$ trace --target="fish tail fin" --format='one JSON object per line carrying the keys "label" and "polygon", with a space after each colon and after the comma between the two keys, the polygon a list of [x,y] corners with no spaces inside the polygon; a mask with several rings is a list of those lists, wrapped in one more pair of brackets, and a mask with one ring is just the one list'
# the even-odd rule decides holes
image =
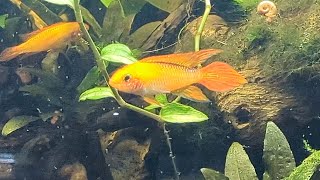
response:
{"label": "fish tail fin", "polygon": [[5,49],[5,50],[1,52],[0,57],[0,61],[8,61],[16,57],[21,54],[22,54],[21,51],[20,52],[18,46],[13,46],[15,47],[10,47]]}
{"label": "fish tail fin", "polygon": [[246,83],[247,83],[246,79],[228,64],[223,62],[214,62],[203,68],[201,69],[202,79],[198,82],[203,85],[210,90],[214,91],[219,92],[227,91]]}

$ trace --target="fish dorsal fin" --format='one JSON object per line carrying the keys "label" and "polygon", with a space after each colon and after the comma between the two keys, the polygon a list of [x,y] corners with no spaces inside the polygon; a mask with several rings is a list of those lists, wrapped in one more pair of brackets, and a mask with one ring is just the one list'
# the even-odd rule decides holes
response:
{"label": "fish dorsal fin", "polygon": [[218,49],[206,49],[198,51],[195,52],[181,53],[165,55],[153,56],[145,58],[139,61],[139,62],[158,63],[166,63],[175,64],[187,67],[195,67],[204,62],[204,61],[212,56],[222,52],[222,50]]}
{"label": "fish dorsal fin", "polygon": [[192,85],[181,89],[179,89],[172,92],[172,93],[183,97],[184,98],[194,101],[201,102],[210,102],[210,101],[203,93],[201,89],[196,86]]}
{"label": "fish dorsal fin", "polygon": [[67,23],[65,22],[60,22],[53,24],[45,27],[41,29],[36,30],[29,33],[23,34],[19,34],[19,36],[22,41],[26,41],[28,40],[37,34],[50,28],[60,25],[64,23]]}

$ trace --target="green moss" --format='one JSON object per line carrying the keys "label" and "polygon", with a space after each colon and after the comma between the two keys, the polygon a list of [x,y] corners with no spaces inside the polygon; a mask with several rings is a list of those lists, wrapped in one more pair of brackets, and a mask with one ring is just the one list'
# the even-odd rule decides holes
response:
{"label": "green moss", "polygon": [[258,3],[259,5],[260,0],[234,0],[234,2],[235,2],[245,10],[249,11],[250,10],[254,9],[257,5]]}

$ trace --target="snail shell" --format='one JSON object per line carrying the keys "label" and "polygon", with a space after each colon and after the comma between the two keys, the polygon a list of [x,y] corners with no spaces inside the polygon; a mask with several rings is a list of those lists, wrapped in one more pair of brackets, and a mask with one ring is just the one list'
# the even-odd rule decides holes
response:
{"label": "snail shell", "polygon": [[273,19],[277,14],[277,8],[275,4],[273,2],[269,1],[262,1],[262,3],[261,1],[257,7],[257,12],[261,15],[265,16],[267,21],[270,22],[272,21],[272,17]]}

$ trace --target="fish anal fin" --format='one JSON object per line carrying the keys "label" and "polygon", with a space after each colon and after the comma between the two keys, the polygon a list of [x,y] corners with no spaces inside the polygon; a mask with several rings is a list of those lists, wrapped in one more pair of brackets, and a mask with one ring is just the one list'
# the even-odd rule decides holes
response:
{"label": "fish anal fin", "polygon": [[222,50],[218,49],[205,49],[203,50],[197,51],[195,52],[181,53],[165,55],[153,56],[142,59],[140,62],[153,63],[167,63],[179,65],[187,67],[196,67],[207,59],[214,55],[218,54],[222,52]]}
{"label": "fish anal fin", "polygon": [[192,85],[185,88],[180,89],[173,92],[172,93],[183,97],[184,98],[194,101],[201,102],[210,102],[210,100],[205,96],[200,88],[196,86]]}

